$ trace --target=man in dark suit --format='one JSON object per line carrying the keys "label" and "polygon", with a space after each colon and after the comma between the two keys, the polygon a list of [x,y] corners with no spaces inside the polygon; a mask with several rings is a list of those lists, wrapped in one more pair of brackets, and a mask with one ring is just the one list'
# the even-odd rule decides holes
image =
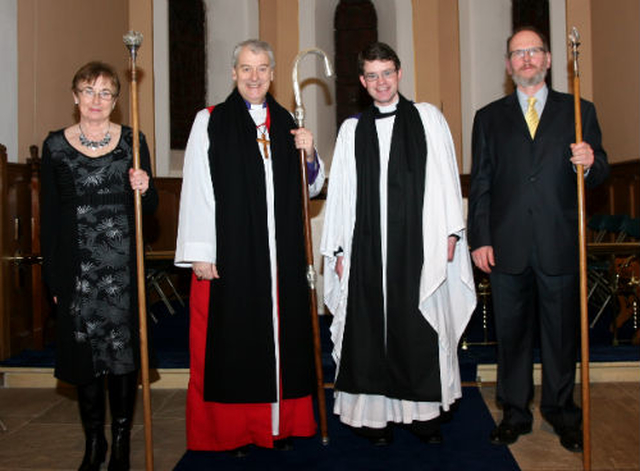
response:
{"label": "man in dark suit", "polygon": [[516,92],[484,107],[475,116],[472,141],[473,161],[469,199],[469,241],[475,266],[490,275],[498,348],[498,371],[497,398],[503,409],[503,421],[490,433],[493,444],[512,444],[522,435],[531,432],[532,418],[529,403],[533,397],[533,350],[535,333],[539,330],[543,371],[540,413],[553,427],[564,447],[572,451],[582,451],[581,412],[573,400],[579,317],[578,228],[576,165],[584,165],[586,187],[593,187],[605,180],[608,174],[606,155],[601,145],[601,134],[593,104],[582,100],[583,142],[575,143],[574,104],[572,95],[555,92],[546,86],[545,79],[551,60],[548,44],[543,35],[532,27],[517,29],[507,42],[506,69],[516,85]]}

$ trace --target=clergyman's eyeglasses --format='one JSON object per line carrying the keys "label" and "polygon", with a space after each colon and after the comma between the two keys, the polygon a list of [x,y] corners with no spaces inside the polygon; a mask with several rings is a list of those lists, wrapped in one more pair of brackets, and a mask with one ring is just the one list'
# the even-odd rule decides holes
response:
{"label": "clergyman's eyeglasses", "polygon": [[379,78],[388,79],[392,77],[398,71],[395,69],[387,69],[378,74],[379,73],[366,73],[364,74],[364,78],[366,82],[374,82],[378,80]]}

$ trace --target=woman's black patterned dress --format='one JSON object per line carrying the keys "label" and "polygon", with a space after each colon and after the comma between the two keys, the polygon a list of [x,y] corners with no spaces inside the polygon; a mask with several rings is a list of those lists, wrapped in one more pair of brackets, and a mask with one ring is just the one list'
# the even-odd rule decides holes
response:
{"label": "woman's black patterned dress", "polygon": [[[58,297],[56,328],[56,377],[75,384],[82,384],[101,374],[124,374],[137,370],[139,362],[134,240],[133,195],[129,182],[128,172],[132,165],[132,129],[123,126],[120,141],[112,152],[96,158],[89,157],[79,152],[68,143],[62,130],[50,134],[43,145],[42,180],[42,244],[44,259],[44,277],[53,295]],[[155,209],[158,197],[151,184],[142,202],[149,209]],[[149,155],[145,140],[141,135],[141,166],[150,174]]]}

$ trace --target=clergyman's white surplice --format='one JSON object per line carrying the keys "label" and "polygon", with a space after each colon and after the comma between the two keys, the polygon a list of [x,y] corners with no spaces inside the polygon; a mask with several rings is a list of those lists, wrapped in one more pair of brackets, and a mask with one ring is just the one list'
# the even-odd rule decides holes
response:
{"label": "clergyman's white surplice", "polygon": [[[334,411],[344,423],[356,427],[384,428],[388,422],[407,423],[430,420],[438,416],[441,408],[446,411],[455,400],[462,396],[457,353],[458,342],[476,305],[476,298],[471,263],[467,246],[458,172],[453,142],[444,116],[432,105],[425,103],[414,104],[421,117],[427,144],[427,157],[422,221],[424,264],[421,272],[419,310],[438,335],[442,401],[438,402],[420,402],[391,398],[380,395],[354,394],[336,391]],[[358,122],[357,118],[349,118],[342,124],[337,140],[332,164],[321,249],[324,259],[324,301],[334,316],[331,328],[332,339],[334,344],[333,357],[337,365],[336,378],[340,367],[340,355],[346,317],[353,232],[356,215],[357,177],[355,159],[355,133]],[[386,213],[387,195],[386,178],[394,117],[376,120],[380,153],[380,207],[383,274],[386,272]],[[460,236],[453,261],[447,262],[448,236],[454,234]],[[342,280],[335,274],[336,252],[342,248],[344,268]],[[383,276],[383,293],[386,297],[387,279]]]}

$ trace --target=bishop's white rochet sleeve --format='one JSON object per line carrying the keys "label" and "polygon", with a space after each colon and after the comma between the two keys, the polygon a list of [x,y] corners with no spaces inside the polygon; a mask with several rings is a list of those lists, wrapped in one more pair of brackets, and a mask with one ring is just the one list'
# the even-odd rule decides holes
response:
{"label": "bishop's white rochet sleeve", "polygon": [[183,178],[180,203],[178,231],[174,264],[180,267],[191,267],[193,262],[216,262],[216,239],[215,216],[216,207],[210,171],[208,154],[209,146],[208,128],[210,112],[207,108],[199,112],[195,117],[187,144],[183,170]]}

